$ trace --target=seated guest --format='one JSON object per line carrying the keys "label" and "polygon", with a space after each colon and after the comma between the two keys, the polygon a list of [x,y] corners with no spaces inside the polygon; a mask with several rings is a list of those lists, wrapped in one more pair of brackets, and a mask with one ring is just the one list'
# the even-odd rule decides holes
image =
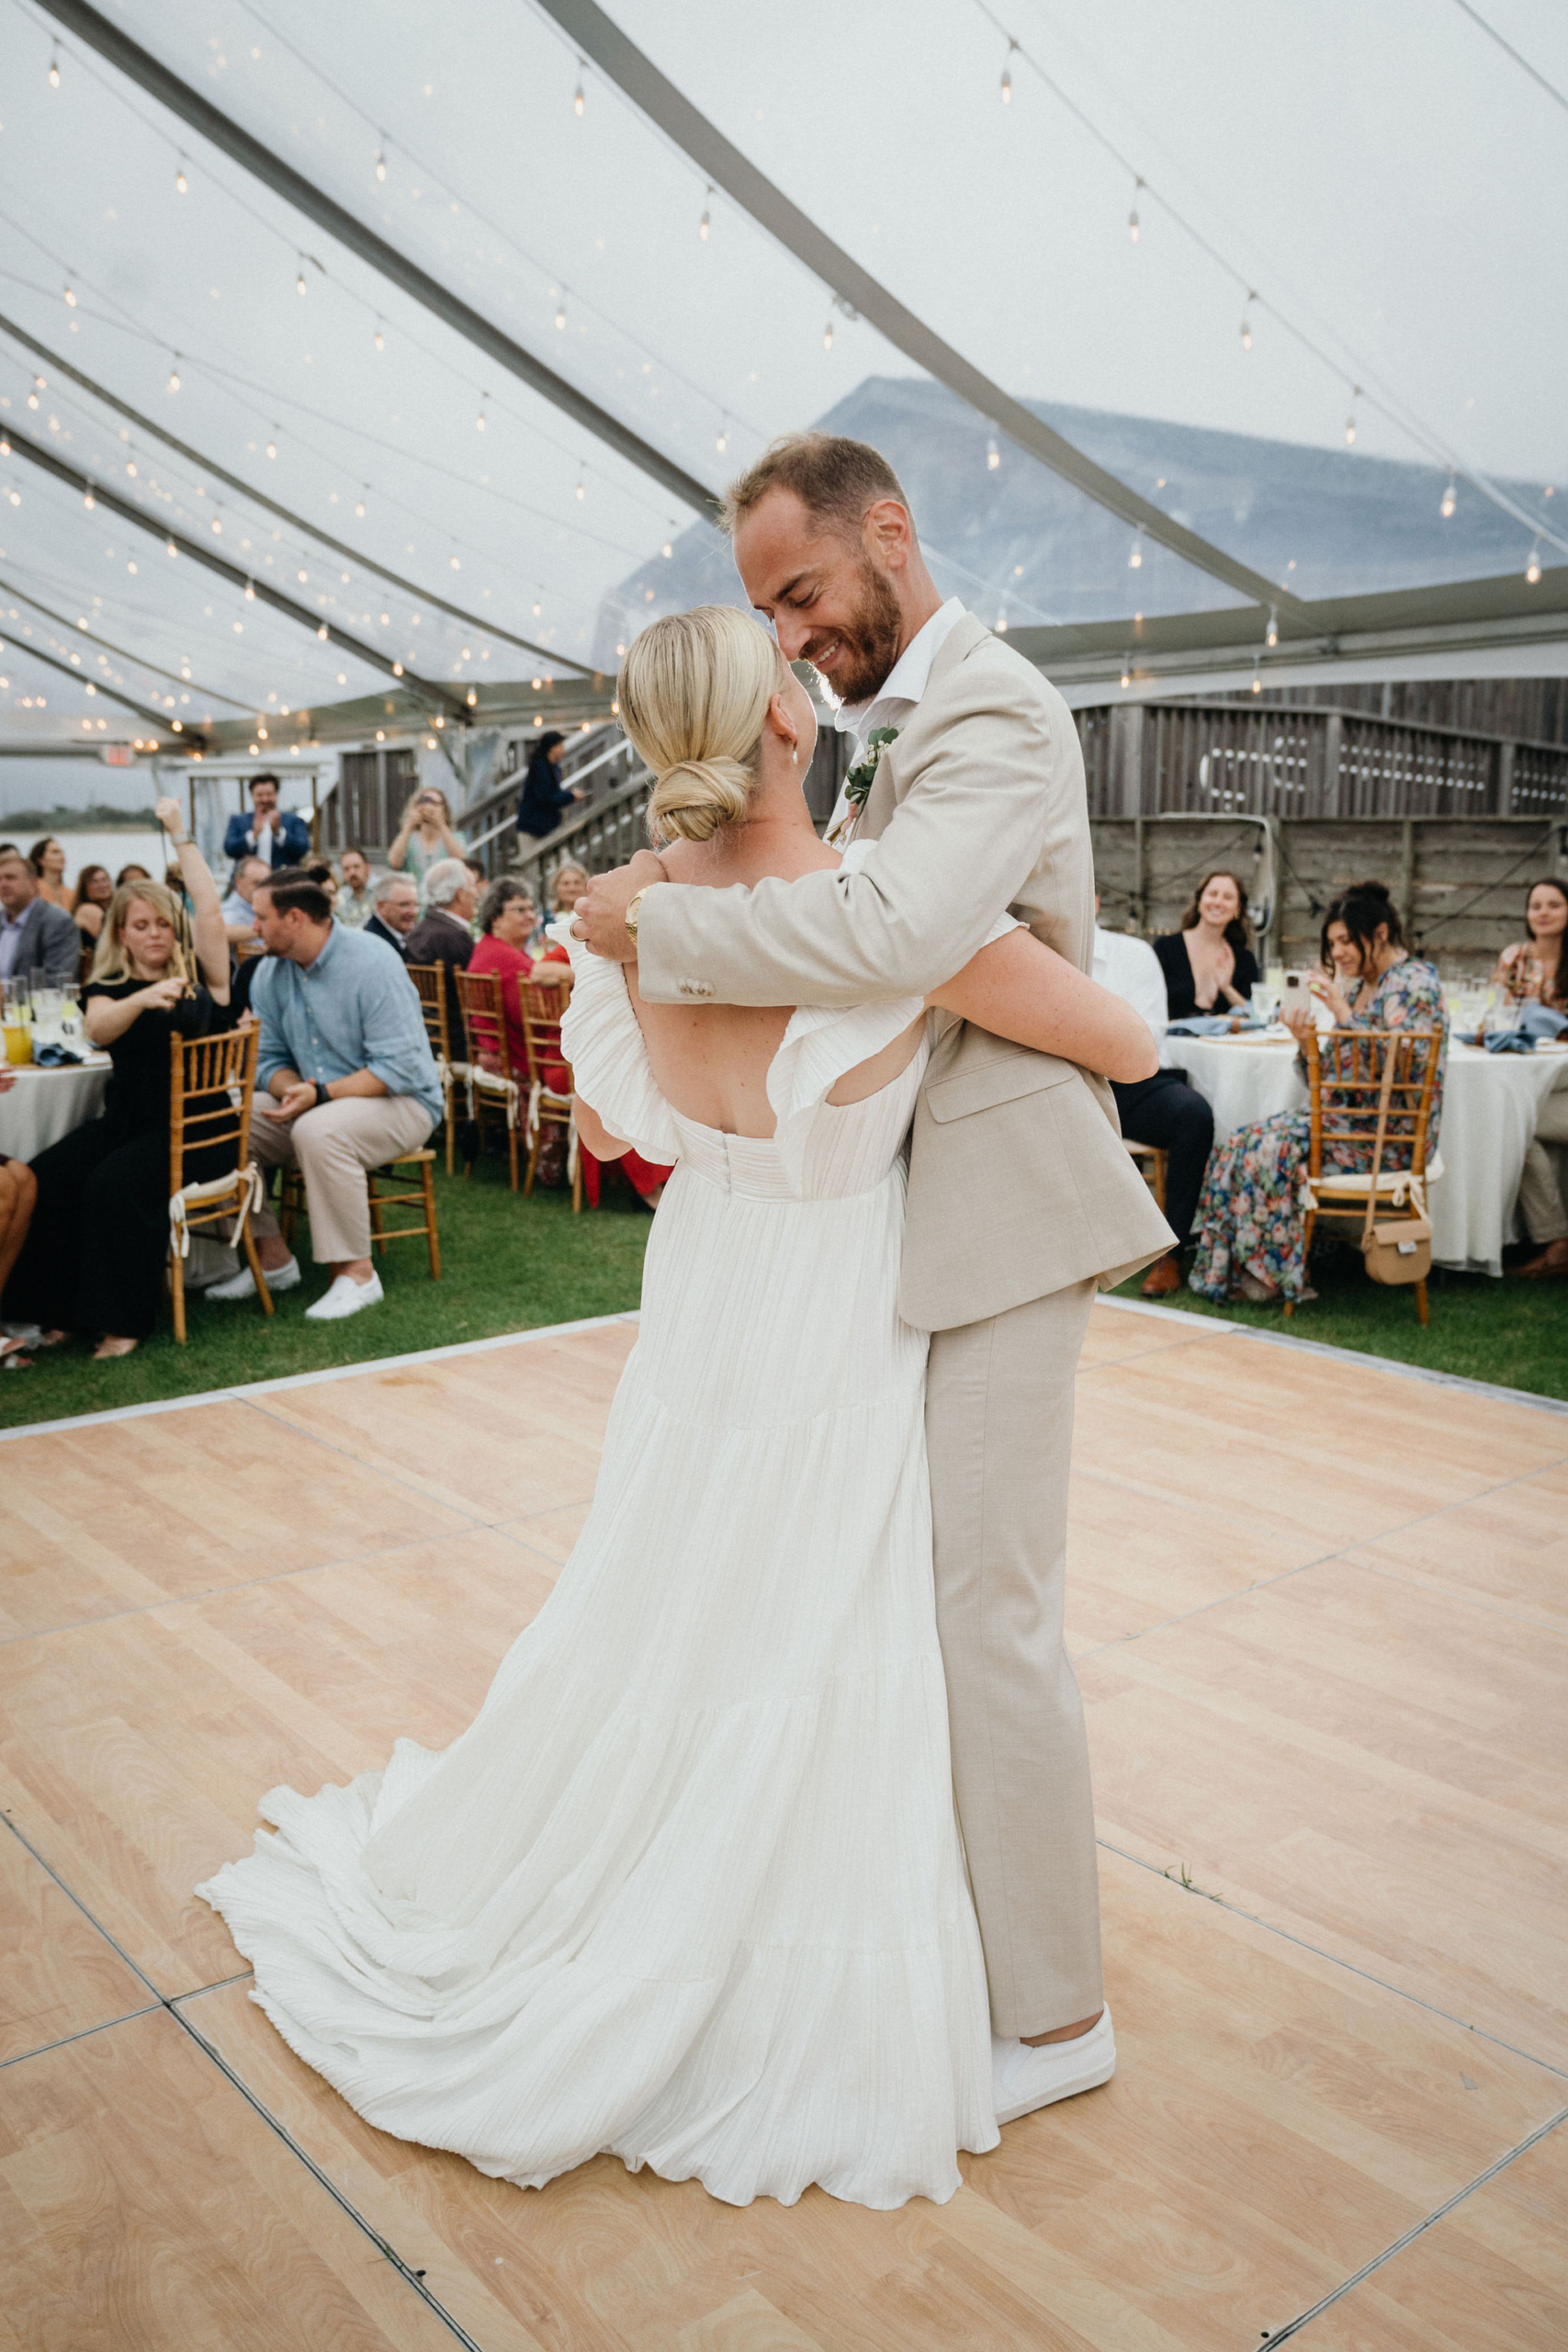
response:
{"label": "seated guest", "polygon": [[0,854],[0,978],[34,978],[45,986],[66,987],[76,982],[82,936],[69,912],[41,896],[34,868],[17,849]]}
{"label": "seated guest", "polygon": [[[334,923],[327,894],[302,872],[283,869],[259,887],[255,900],[265,953],[252,990],[261,1035],[251,1137],[253,1157],[262,1168],[296,1164],[303,1172],[313,1258],[332,1268],[332,1285],[306,1312],[309,1320],[337,1320],[379,1303],[384,1294],[370,1260],[370,1227],[366,1170],[424,1144],[443,1109],[442,1091],[414,990],[383,943]],[[269,1211],[254,1219],[258,1253],[271,1287],[292,1288],[301,1277]],[[235,1299],[254,1294],[250,1269],[208,1292],[209,1298]]]}
{"label": "seated guest", "polygon": [[322,859],[307,863],[301,869],[309,878],[318,883],[333,904],[334,914],[338,891],[337,879],[329,863]]}
{"label": "seated guest", "polygon": [[237,873],[239,860],[247,854],[259,856],[270,870],[293,866],[308,859],[310,852],[310,828],[305,819],[296,812],[281,809],[279,779],[270,772],[252,778],[249,788],[253,808],[249,816],[240,812],[230,819],[224,834],[223,855],[232,861]]}
{"label": "seated guest", "polygon": [[[1532,1140],[1527,1151],[1517,1202],[1519,1219],[1529,1240],[1543,1245],[1537,1255],[1510,1271],[1527,1278],[1568,1275],[1568,1218],[1560,1175],[1549,1147],[1568,1145],[1568,1071],[1566,1068],[1540,1104]],[[1568,931],[1568,885],[1552,877],[1533,883],[1527,895],[1525,940],[1504,951],[1494,977],[1517,1000],[1533,999],[1568,1017],[1568,957],[1563,955],[1564,933]]]}
{"label": "seated guest", "polygon": [[54,837],[45,836],[33,843],[28,854],[28,862],[36,876],[40,896],[50,903],[66,911],[71,911],[72,895],[65,886],[66,855],[63,847]]}
{"label": "seated guest", "polygon": [[[1196,1293],[1219,1301],[1236,1295],[1259,1304],[1306,1297],[1302,1188],[1309,1154],[1311,1114],[1305,1109],[1278,1114],[1237,1129],[1213,1148],[1196,1218],[1198,1250],[1189,1284]],[[1428,1163],[1437,1148],[1441,1106],[1444,1013],[1441,986],[1435,967],[1409,952],[1386,886],[1372,880],[1353,885],[1329,907],[1322,933],[1323,960],[1335,980],[1314,979],[1312,992],[1328,1006],[1337,1027],[1389,1030],[1402,1027],[1438,1031],[1439,1062],[1427,1141]],[[1325,1171],[1348,1172],[1370,1169],[1377,1118],[1325,1085],[1323,1106],[1364,1127],[1366,1139],[1325,1142]],[[1395,1114],[1385,1140],[1383,1168],[1409,1166],[1410,1117]],[[1303,1046],[1313,1023],[1310,1010],[1288,1016]]]}
{"label": "seated guest", "polygon": [[[195,919],[164,886],[144,880],[116,890],[83,995],[85,1032],[93,1046],[108,1051],[114,1067],[101,1117],[75,1128],[32,1163],[39,1194],[30,1230],[6,1292],[6,1318],[38,1323],[50,1343],[71,1329],[102,1334],[96,1359],[126,1356],[153,1331],[162,1299],[169,1244],[171,1037],[197,1037],[228,1025],[230,963],[216,884],[185,829],[179,803],[164,797],[156,812],[177,851]],[[225,1151],[187,1153],[183,1174],[187,1182],[224,1172]]]}
{"label": "seated guest", "polygon": [[133,883],[152,880],[149,870],[140,863],[132,862],[123,865],[114,879],[116,890]]}
{"label": "seated guest", "polygon": [[579,899],[586,893],[591,880],[586,868],[574,861],[567,861],[557,868],[550,888],[550,913],[547,916],[537,918],[528,944],[530,953],[538,957],[550,954],[559,957],[566,955],[548,938],[547,924],[574,911]]}
{"label": "seated guest", "polygon": [[[26,1164],[0,1154],[0,1297],[3,1294],[26,1238],[36,1200],[37,1183],[31,1169]],[[24,1369],[29,1366],[31,1359],[24,1352],[28,1343],[27,1335],[0,1333],[0,1369]],[[9,1091],[17,1082],[17,1071],[0,1060],[0,1095]]]}
{"label": "seated guest", "polygon": [[233,887],[222,900],[220,910],[228,940],[232,947],[249,946],[258,940],[254,904],[254,888],[272,870],[265,860],[249,854],[240,860],[235,871]]}
{"label": "seated guest", "polygon": [[410,965],[439,965],[443,968],[451,1052],[455,1060],[468,1058],[464,1027],[453,973],[468,967],[475,946],[471,924],[476,901],[472,881],[463,860],[454,857],[435,861],[424,875],[425,911],[406,940],[406,958]]}
{"label": "seated guest", "polygon": [[418,890],[412,878],[396,872],[383,876],[375,884],[376,911],[363,927],[364,934],[377,939],[393,950],[403,963],[409,960],[408,937],[420,920]]}
{"label": "seated guest", "polygon": [[86,943],[95,943],[100,934],[104,920],[116,888],[106,866],[90,863],[80,870],[69,911]]}
{"label": "seated guest", "polygon": [[1244,1007],[1260,974],[1253,949],[1245,890],[1235,875],[1219,870],[1204,877],[1182,918],[1179,932],[1156,937],[1153,944],[1165,977],[1169,1020],[1173,1022]]}
{"label": "seated guest", "polygon": [[536,964],[526,946],[536,910],[525,885],[513,876],[502,876],[490,886],[479,903],[478,914],[480,934],[467,967],[472,974],[499,974],[511,1075],[526,1086],[528,1076],[519,982],[531,975]]}
{"label": "seated guest", "polygon": [[[1169,1295],[1180,1285],[1180,1250],[1188,1245],[1214,1130],[1211,1106],[1177,1069],[1160,1069],[1149,1079],[1128,1084],[1111,1081],[1124,1136],[1167,1151],[1165,1216],[1177,1237],[1178,1247],[1155,1262],[1141,1288],[1147,1299]],[[1134,1008],[1148,1023],[1157,1051],[1168,1027],[1165,975],[1152,946],[1139,937],[1102,931],[1097,922],[1093,935],[1092,978]]]}
{"label": "seated guest", "polygon": [[[477,925],[477,908],[479,900],[482,899],[489,883],[489,877],[481,861],[470,856],[465,856],[462,861],[470,877],[476,896],[476,913],[474,921]],[[475,936],[479,935],[476,928]]]}
{"label": "seated guest", "polygon": [[368,861],[361,848],[352,846],[344,848],[339,859],[341,883],[334,909],[334,920],[349,928],[361,930],[370,922],[375,910],[375,900]]}

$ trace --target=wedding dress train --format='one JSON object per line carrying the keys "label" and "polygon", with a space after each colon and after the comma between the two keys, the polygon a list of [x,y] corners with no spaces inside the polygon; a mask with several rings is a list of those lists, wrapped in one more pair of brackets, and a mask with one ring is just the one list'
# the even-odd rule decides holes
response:
{"label": "wedding dress train", "polygon": [[485,2173],[535,2187],[604,2150],[739,2204],[763,2194],[792,2203],[810,2183],[873,2208],[953,2194],[957,2152],[996,2145],[987,1986],[953,1808],[944,1682],[935,1628],[923,1423],[925,1340],[896,1317],[905,1181],[900,1155],[926,1054],[869,1100],[838,1108],[824,1100],[835,1079],[895,1038],[918,1005],[795,1013],[768,1077],[778,1132],[765,1142],[719,1133],[676,1114],[657,1091],[620,970],[573,949],[578,976],[564,1037],[579,1087],[613,1131],[673,1170],[649,1238],[640,1331],[612,1408],[592,1510],[550,1599],[504,1657],[477,1720],[442,1754],[400,1740],[386,1770],[308,1797],[279,1788],[260,1807],[276,1830],[201,1887],[255,1969],[254,1997],[290,2045],[379,2129],[464,2155]]}

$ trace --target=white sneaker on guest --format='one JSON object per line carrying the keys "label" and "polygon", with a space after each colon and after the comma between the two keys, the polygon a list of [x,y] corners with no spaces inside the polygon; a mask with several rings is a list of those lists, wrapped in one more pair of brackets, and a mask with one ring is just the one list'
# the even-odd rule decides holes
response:
{"label": "white sneaker on guest", "polygon": [[373,1272],[367,1282],[361,1283],[346,1273],[337,1276],[325,1295],[305,1310],[305,1319],[322,1320],[342,1319],[383,1301],[384,1291],[378,1276]]}
{"label": "white sneaker on guest", "polygon": [[1087,2033],[1066,2041],[1032,2046],[1021,2041],[992,2038],[994,2095],[998,2125],[1004,2125],[1031,2111],[1104,2084],[1115,2073],[1116,2052],[1110,2010],[1106,2007],[1094,2027]]}
{"label": "white sneaker on guest", "polygon": [[[248,1266],[243,1266],[237,1274],[223,1282],[205,1288],[201,1295],[208,1298],[224,1301],[238,1301],[256,1295],[254,1281]],[[269,1292],[284,1292],[298,1286],[302,1280],[302,1271],[297,1260],[291,1256],[284,1266],[275,1269],[263,1269]]]}

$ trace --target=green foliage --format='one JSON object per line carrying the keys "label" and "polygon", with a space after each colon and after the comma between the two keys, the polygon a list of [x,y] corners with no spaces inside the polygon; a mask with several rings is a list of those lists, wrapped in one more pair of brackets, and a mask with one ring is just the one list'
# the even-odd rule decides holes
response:
{"label": "green foliage", "polygon": [[145,832],[158,830],[155,811],[152,805],[141,810],[130,810],[111,804],[89,804],[83,807],[63,807],[16,810],[0,815],[0,834],[8,839],[23,834],[33,836],[87,831],[121,831]]}
{"label": "green foliage", "polygon": [[[1197,1297],[1186,1287],[1160,1304],[1264,1329],[1556,1398],[1568,1398],[1568,1280],[1529,1281],[1454,1273],[1436,1268],[1428,1283],[1430,1323],[1424,1330],[1417,1321],[1412,1290],[1378,1286],[1366,1277],[1359,1253],[1333,1240],[1314,1250],[1310,1278],[1319,1298],[1300,1304],[1288,1320],[1277,1307],[1232,1301],[1222,1306]],[[1137,1298],[1142,1275],[1122,1286],[1117,1296]]]}
{"label": "green foliage", "polygon": [[377,1264],[387,1293],[385,1304],[342,1322],[315,1326],[303,1312],[326,1288],[326,1273],[306,1261],[303,1284],[276,1299],[276,1317],[265,1318],[255,1299],[223,1305],[196,1295],[187,1303],[187,1347],[175,1346],[167,1306],[155,1337],[127,1358],[94,1363],[89,1341],[73,1340],[36,1358],[32,1370],[0,1377],[0,1427],[50,1419],[468,1341],[510,1331],[633,1309],[639,1304],[642,1258],[652,1219],[617,1175],[605,1179],[601,1208],[572,1216],[569,1194],[537,1190],[527,1201],[510,1193],[504,1159],[486,1158],[469,1180],[435,1173],[443,1280],[432,1283],[423,1242],[397,1242]]}

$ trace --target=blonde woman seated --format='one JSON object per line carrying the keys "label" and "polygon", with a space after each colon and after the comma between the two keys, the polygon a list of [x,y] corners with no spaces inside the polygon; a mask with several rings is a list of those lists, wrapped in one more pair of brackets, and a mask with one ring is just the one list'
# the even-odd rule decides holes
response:
{"label": "blonde woman seated", "polygon": [[[477,1722],[441,1757],[400,1742],[384,1776],[266,1803],[280,1833],[203,1888],[256,1968],[256,1996],[289,2042],[379,2129],[465,2154],[484,2172],[535,2186],[604,2150],[738,2204],[765,2194],[791,2203],[812,2183],[874,2208],[955,2192],[958,2153],[997,2143],[987,1985],[954,1819],[945,1688],[936,1627],[923,1409],[928,1338],[897,1315],[905,1195],[902,1148],[928,1056],[928,1010],[918,999],[810,1012],[640,1001],[635,972],[572,948],[577,984],[563,1026],[589,1148],[674,1164],[649,1246],[640,1333],[615,1401],[592,1511],[549,1601],[506,1657]],[[628,736],[659,779],[650,808],[671,877],[719,889],[876,859],[875,846],[839,855],[818,840],[800,786],[814,750],[815,711],[768,635],[737,610],[710,608],[654,622],[633,645],[618,689]],[[1131,1081],[1152,1074],[1156,1051],[1142,1018],[1010,922],[931,1001],[999,1034]]]}

